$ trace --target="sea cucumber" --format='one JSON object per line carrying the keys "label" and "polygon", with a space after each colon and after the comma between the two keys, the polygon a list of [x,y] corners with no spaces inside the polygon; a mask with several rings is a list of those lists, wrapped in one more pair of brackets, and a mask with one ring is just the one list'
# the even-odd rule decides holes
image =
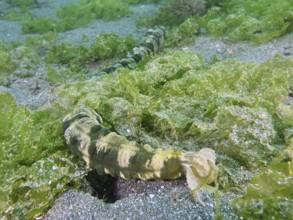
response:
{"label": "sea cucumber", "polygon": [[85,161],[88,167],[94,169],[100,174],[109,174],[115,177],[119,176],[125,179],[137,178],[142,180],[159,179],[174,179],[182,176],[186,176],[188,186],[194,195],[195,195],[202,186],[213,181],[215,177],[215,153],[212,149],[206,148],[201,149],[199,152],[185,151],[170,149],[164,150],[160,148],[156,149],[147,144],[140,146],[134,141],[129,141],[124,137],[102,126],[102,120],[101,116],[92,110],[82,107],[67,115],[63,121],[65,139],[71,150],[73,152]]}

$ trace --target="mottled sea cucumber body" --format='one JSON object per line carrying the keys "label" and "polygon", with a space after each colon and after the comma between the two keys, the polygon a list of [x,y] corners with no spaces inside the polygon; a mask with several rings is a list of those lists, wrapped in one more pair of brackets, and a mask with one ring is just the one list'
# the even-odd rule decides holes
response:
{"label": "mottled sea cucumber body", "polygon": [[147,55],[153,55],[157,53],[163,49],[164,45],[164,40],[166,33],[165,27],[161,26],[157,26],[152,29],[149,29],[144,36],[141,42],[136,46],[128,53],[127,57],[122,59],[118,62],[107,68],[98,73],[99,75],[111,73],[115,71],[115,70],[119,68],[124,67],[131,69],[133,69],[139,61],[140,61]]}
{"label": "mottled sea cucumber body", "polygon": [[213,150],[207,148],[203,149],[198,152],[185,152],[172,149],[164,150],[159,148],[155,149],[148,145],[139,146],[135,141],[128,141],[125,137],[110,131],[102,126],[102,118],[94,111],[84,108],[80,108],[69,114],[63,119],[64,131],[64,135],[67,143],[72,151],[86,162],[87,166],[95,170],[100,174],[109,174],[113,176],[119,176],[125,179],[130,179],[137,178],[142,180],[159,179],[174,179],[182,176],[186,176],[188,185],[191,190],[198,190],[201,186],[214,180],[215,162],[215,154]]}

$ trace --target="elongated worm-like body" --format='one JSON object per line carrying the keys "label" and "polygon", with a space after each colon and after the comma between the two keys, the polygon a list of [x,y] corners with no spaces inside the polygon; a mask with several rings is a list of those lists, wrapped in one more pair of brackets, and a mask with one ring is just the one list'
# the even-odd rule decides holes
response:
{"label": "elongated worm-like body", "polygon": [[135,141],[128,141],[125,137],[113,132],[102,126],[102,117],[94,111],[84,108],[79,108],[65,117],[63,121],[64,129],[64,135],[67,143],[72,151],[86,162],[87,166],[95,170],[100,174],[109,174],[113,176],[119,176],[125,179],[137,178],[142,180],[159,179],[174,179],[185,175],[189,188],[196,193],[201,186],[214,180],[215,176],[215,154],[213,150],[208,148],[201,149],[199,152],[186,151],[188,152],[171,149],[164,150],[160,148],[156,149],[147,144],[140,147]]}

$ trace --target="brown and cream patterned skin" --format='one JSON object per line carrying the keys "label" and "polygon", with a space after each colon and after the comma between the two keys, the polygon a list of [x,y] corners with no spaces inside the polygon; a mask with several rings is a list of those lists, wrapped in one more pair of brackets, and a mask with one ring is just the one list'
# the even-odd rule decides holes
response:
{"label": "brown and cream patterned skin", "polygon": [[65,117],[63,121],[64,127],[64,135],[67,143],[72,151],[86,162],[87,166],[95,170],[100,174],[109,174],[115,177],[119,176],[125,179],[130,179],[135,178],[143,180],[158,179],[174,179],[182,176],[186,176],[188,185],[194,194],[205,184],[212,182],[215,177],[215,155],[214,151],[208,148],[201,149],[199,152],[188,152],[171,149],[165,150],[159,148],[155,149],[147,144],[140,146],[134,141],[128,141],[125,137],[113,132],[102,126],[102,118],[94,111],[84,108],[79,108]]}
{"label": "brown and cream patterned skin", "polygon": [[163,49],[166,32],[165,28],[162,26],[157,26],[152,29],[149,29],[144,36],[141,42],[136,46],[128,53],[127,57],[122,59],[118,62],[107,68],[99,72],[98,75],[107,74],[114,72],[117,69],[122,67],[130,69],[134,69],[139,61],[141,61],[145,56],[149,55],[153,55],[157,53]]}
{"label": "brown and cream patterned skin", "polygon": [[[115,177],[119,176],[125,179],[137,178],[142,180],[159,179],[173,179],[185,176],[189,187],[192,191],[194,196],[202,186],[215,180],[215,153],[212,149],[206,148],[202,149],[198,152],[188,152],[171,149],[165,150],[159,148],[155,149],[147,144],[140,146],[134,141],[129,141],[125,137],[113,132],[102,126],[102,117],[94,111],[87,108],[82,107],[69,114],[63,119],[64,135],[67,143],[72,151],[86,162],[87,166],[95,170],[100,174],[109,174]],[[163,49],[165,34],[165,29],[162,27],[156,27],[148,31],[139,45],[132,49],[128,56],[117,63],[102,71],[101,74],[110,73],[121,67],[125,67],[132,69],[145,55],[152,55]]]}

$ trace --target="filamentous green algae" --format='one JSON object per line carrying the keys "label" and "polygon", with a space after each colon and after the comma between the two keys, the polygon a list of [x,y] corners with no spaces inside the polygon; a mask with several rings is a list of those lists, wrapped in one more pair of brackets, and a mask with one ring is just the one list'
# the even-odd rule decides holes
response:
{"label": "filamentous green algae", "polygon": [[248,41],[258,43],[262,43],[284,35],[293,31],[293,2],[286,0],[274,0],[270,1],[262,0],[248,0],[244,1],[240,0],[208,0],[204,1],[198,0],[184,0],[186,1],[174,0],[170,1],[164,0],[155,15],[150,18],[143,18],[137,22],[141,25],[145,25],[150,26],[158,24],[172,27],[173,26],[177,26],[189,17],[196,18],[196,22],[200,28],[202,32],[217,37],[222,37],[234,41]]}
{"label": "filamentous green algae", "polygon": [[[254,178],[249,185],[245,196],[234,203],[239,215],[249,219],[254,217],[271,218],[292,218],[292,203],[293,197],[291,192],[292,184],[292,155],[288,149],[292,148],[292,105],[288,104],[289,95],[292,88],[293,62],[280,56],[276,56],[261,64],[250,63],[235,61],[224,61],[208,64],[199,56],[182,51],[165,51],[165,53],[150,60],[143,61],[136,70],[119,69],[112,75],[103,76],[93,80],[66,85],[59,90],[60,99],[66,101],[68,108],[86,105],[100,113],[108,125],[123,135],[135,137],[153,144],[154,139],[159,140],[155,143],[160,145],[160,138],[180,142],[191,141],[190,150],[206,147],[214,148],[219,156],[219,161],[225,169],[220,171],[219,184],[226,190],[234,186],[240,189],[246,184],[247,178],[232,174],[229,170],[249,170],[253,173],[257,170],[264,170],[259,176]],[[266,183],[272,183],[275,188],[271,188]]]}
{"label": "filamentous green algae", "polygon": [[279,110],[279,106],[283,103],[289,92],[289,86],[292,75],[292,61],[276,57],[260,65],[235,61],[219,62],[207,67],[203,60],[193,54],[180,51],[172,51],[158,57],[136,70],[119,70],[116,74],[104,76],[96,80],[85,81],[67,85],[60,89],[59,93],[66,102],[76,105],[88,105],[99,112],[105,120],[111,123],[119,133],[126,135],[144,134],[175,140],[192,140],[197,147],[211,147],[235,159],[248,168],[260,167],[270,161],[270,157],[279,151],[283,142],[281,136],[285,125],[277,115]]}
{"label": "filamentous green algae", "polygon": [[[256,177],[248,184],[247,191],[243,198],[237,199],[234,203],[235,208],[238,210],[240,216],[244,217],[246,219],[293,219],[293,165],[292,161],[293,155],[293,144],[285,150],[285,154],[274,161],[266,168]],[[292,133],[291,138],[292,140]]]}
{"label": "filamentous green algae", "polygon": [[[131,14],[130,10],[127,3],[123,1],[111,0],[106,1],[98,0],[93,0],[89,1],[82,1],[75,3],[73,3],[59,9],[56,14],[58,18],[36,17],[30,16],[29,19],[22,24],[22,31],[25,33],[39,33],[56,32],[60,32],[73,29],[78,27],[85,26],[95,19],[111,20],[115,20],[127,15]],[[9,19],[13,19],[13,17],[19,17],[19,14],[10,14]]]}
{"label": "filamentous green algae", "polygon": [[83,174],[72,160],[70,155],[64,146],[62,135],[61,121],[58,116],[61,112],[48,110],[42,110],[32,113],[23,107],[17,106],[12,96],[8,94],[0,94],[0,112],[2,117],[0,127],[0,193],[0,215],[8,219],[18,218],[23,219],[32,219],[44,213],[53,202],[58,194],[64,191],[70,187],[77,187]]}
{"label": "filamentous green algae", "polygon": [[[283,172],[288,183],[282,185],[282,190],[291,190],[291,160],[289,156],[275,162],[276,158],[292,145],[292,105],[286,104],[293,84],[292,80],[293,61],[277,56],[261,64],[232,61],[221,61],[208,64],[200,55],[174,50],[167,50],[151,58],[146,56],[135,70],[120,69],[110,75],[104,75],[87,80],[83,77],[76,77],[79,81],[62,85],[58,88],[56,101],[50,106],[32,112],[16,104],[12,96],[0,93],[0,111],[1,115],[0,132],[0,168],[6,172],[0,172],[0,214],[8,218],[34,218],[44,213],[53,203],[57,195],[69,188],[78,187],[83,176],[84,172],[79,169],[64,143],[62,127],[62,118],[76,107],[85,105],[99,112],[105,121],[106,126],[126,136],[130,136],[150,144],[154,147],[159,147],[163,138],[172,145],[173,141],[182,142],[188,141],[192,144],[183,147],[187,150],[197,150],[204,147],[214,148],[218,154],[223,155],[235,163],[222,163],[229,169],[236,169],[242,166],[247,170],[261,169],[274,161],[267,169],[277,174],[264,173],[251,182],[252,185],[267,179],[278,177],[279,172]],[[108,35],[101,39],[116,40],[114,45],[130,43],[117,49],[109,44],[99,44],[98,38],[94,48],[81,50],[73,45],[52,46],[46,60],[48,65],[55,63],[59,64],[64,62],[72,67],[86,64],[87,60],[79,59],[84,55],[90,58],[91,54],[105,48],[105,53],[100,55],[101,59],[112,58],[116,53],[123,54],[134,42],[132,38],[121,39]],[[266,210],[279,213],[278,201],[292,201],[292,195],[288,193],[286,198],[267,196],[261,208],[264,218],[272,213]],[[248,188],[247,195],[237,204],[245,204],[239,214],[246,217],[251,215],[251,204],[256,204],[262,191],[254,191]],[[1,72],[11,73],[18,66],[9,50],[3,49],[0,54],[7,62],[1,62]],[[192,17],[180,27],[183,32],[194,24]],[[55,72],[47,76],[55,79],[54,83],[66,83],[67,79],[55,77]],[[31,54],[27,47],[22,47],[16,51],[20,55]],[[182,39],[175,32],[170,45]],[[64,48],[73,52],[64,57],[61,52]],[[69,74],[81,74],[71,69]],[[235,181],[231,175],[226,181]],[[30,60],[29,65],[39,61]],[[292,207],[290,202],[286,209]],[[268,195],[264,186],[264,194]]]}
{"label": "filamentous green algae", "polygon": [[[286,104],[292,87],[293,61],[277,56],[261,64],[232,61],[222,61],[208,64],[199,56],[184,51],[168,50],[150,59],[146,57],[135,70],[119,69],[111,75],[105,75],[60,86],[56,94],[58,99],[50,106],[34,111],[30,111],[24,107],[18,106],[9,94],[0,94],[0,112],[3,120],[0,126],[0,166],[5,172],[0,172],[0,213],[10,218],[35,218],[45,212],[53,203],[57,195],[69,188],[78,187],[84,174],[74,162],[68,151],[63,139],[62,118],[76,107],[85,105],[97,111],[103,117],[106,126],[124,135],[142,140],[156,147],[160,146],[162,139],[169,140],[169,143],[191,141],[186,150],[197,150],[204,147],[214,148],[218,154],[229,158],[234,163],[225,163],[229,159],[221,160],[226,169],[236,169],[241,166],[248,170],[262,169],[284,151],[290,144],[290,128],[292,130],[291,105]],[[233,174],[224,180],[233,181],[233,184],[224,183],[228,186],[234,184]],[[283,190],[290,190],[290,184],[282,184]],[[239,213],[248,216],[250,212],[244,210]],[[286,160],[281,167],[289,165],[290,160]],[[277,208],[272,206],[273,212],[278,212]]]}
{"label": "filamentous green algae", "polygon": [[10,53],[10,50],[3,48],[5,47],[1,45],[0,48],[0,83],[4,83],[3,82],[10,74],[11,73],[17,68],[17,63],[13,59]]}
{"label": "filamentous green algae", "polygon": [[233,0],[231,1],[220,1],[220,7],[211,8],[204,17],[200,19],[201,26],[206,29],[209,34],[216,36],[224,37],[234,41],[239,41],[244,40],[259,43],[265,42],[293,31],[293,15],[292,11],[293,7],[293,2],[285,0],[275,0],[271,1],[259,0],[256,1],[252,0],[245,1]]}

